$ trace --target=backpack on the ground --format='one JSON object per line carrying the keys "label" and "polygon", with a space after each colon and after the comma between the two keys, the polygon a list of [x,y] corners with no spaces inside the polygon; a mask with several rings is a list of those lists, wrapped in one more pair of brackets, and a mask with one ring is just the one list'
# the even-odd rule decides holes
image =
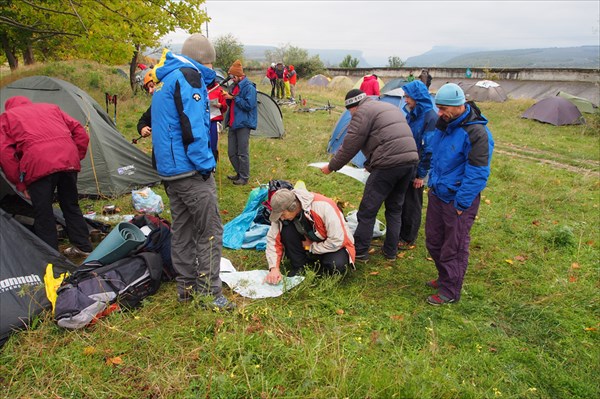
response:
{"label": "backpack on the ground", "polygon": [[171,252],[171,241],[172,233],[170,223],[166,220],[157,216],[145,214],[138,214],[130,222],[141,229],[146,226],[151,230],[145,242],[137,251],[137,253],[148,252],[154,252],[161,255],[163,263],[163,281],[172,281],[176,274],[172,265]]}
{"label": "backpack on the ground", "polygon": [[109,265],[102,265],[97,261],[93,261],[83,264],[73,273],[64,279],[57,291],[57,297],[55,307],[55,320],[60,327],[71,329],[82,328],[91,323],[113,304],[117,304],[121,307],[130,309],[139,306],[143,299],[157,292],[160,286],[162,277],[162,260],[160,255],[152,252],[147,252],[121,259]]}
{"label": "backpack on the ground", "polygon": [[268,189],[267,200],[262,203],[263,207],[262,212],[257,213],[257,218],[255,219],[255,223],[270,224],[269,218],[272,210],[270,203],[271,198],[276,191],[283,188],[291,190],[295,187],[289,182],[285,180],[271,180],[268,185]]}

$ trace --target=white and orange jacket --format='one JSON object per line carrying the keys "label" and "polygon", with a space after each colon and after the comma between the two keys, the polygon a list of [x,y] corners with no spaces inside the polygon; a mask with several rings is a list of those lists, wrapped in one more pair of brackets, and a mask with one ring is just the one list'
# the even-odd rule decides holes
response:
{"label": "white and orange jacket", "polygon": [[[337,251],[344,247],[348,253],[351,263],[354,264],[355,258],[355,250],[353,237],[342,213],[339,209],[334,201],[320,194],[311,192],[301,189],[294,189],[293,192],[300,202],[302,209],[306,218],[311,221],[314,225],[316,235],[325,240],[321,242],[312,242],[310,246],[309,251],[314,254],[323,254]],[[281,239],[281,235],[282,221],[271,222],[267,237],[266,256],[269,269],[280,266],[284,253],[284,249]]]}

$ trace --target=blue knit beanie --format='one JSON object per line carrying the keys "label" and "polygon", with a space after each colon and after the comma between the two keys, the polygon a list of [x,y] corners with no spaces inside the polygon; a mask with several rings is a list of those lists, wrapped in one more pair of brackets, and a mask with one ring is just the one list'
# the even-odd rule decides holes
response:
{"label": "blue knit beanie", "polygon": [[464,92],[461,87],[456,84],[452,83],[447,83],[440,88],[437,92],[435,97],[435,101],[436,105],[449,106],[462,106],[465,102],[465,96]]}

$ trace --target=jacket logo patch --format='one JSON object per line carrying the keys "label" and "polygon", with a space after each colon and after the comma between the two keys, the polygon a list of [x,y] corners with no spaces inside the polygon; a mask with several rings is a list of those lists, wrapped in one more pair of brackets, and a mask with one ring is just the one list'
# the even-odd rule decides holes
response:
{"label": "jacket logo patch", "polygon": [[196,93],[192,96],[193,98],[196,102],[197,102],[201,100],[201,95],[197,93]]}

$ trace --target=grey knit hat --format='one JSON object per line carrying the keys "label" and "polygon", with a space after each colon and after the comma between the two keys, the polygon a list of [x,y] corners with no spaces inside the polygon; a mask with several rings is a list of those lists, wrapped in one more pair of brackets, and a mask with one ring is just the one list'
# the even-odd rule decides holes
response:
{"label": "grey knit hat", "polygon": [[202,64],[211,64],[215,62],[216,58],[216,53],[213,46],[206,37],[201,34],[193,34],[187,38],[183,44],[181,54],[186,56]]}

